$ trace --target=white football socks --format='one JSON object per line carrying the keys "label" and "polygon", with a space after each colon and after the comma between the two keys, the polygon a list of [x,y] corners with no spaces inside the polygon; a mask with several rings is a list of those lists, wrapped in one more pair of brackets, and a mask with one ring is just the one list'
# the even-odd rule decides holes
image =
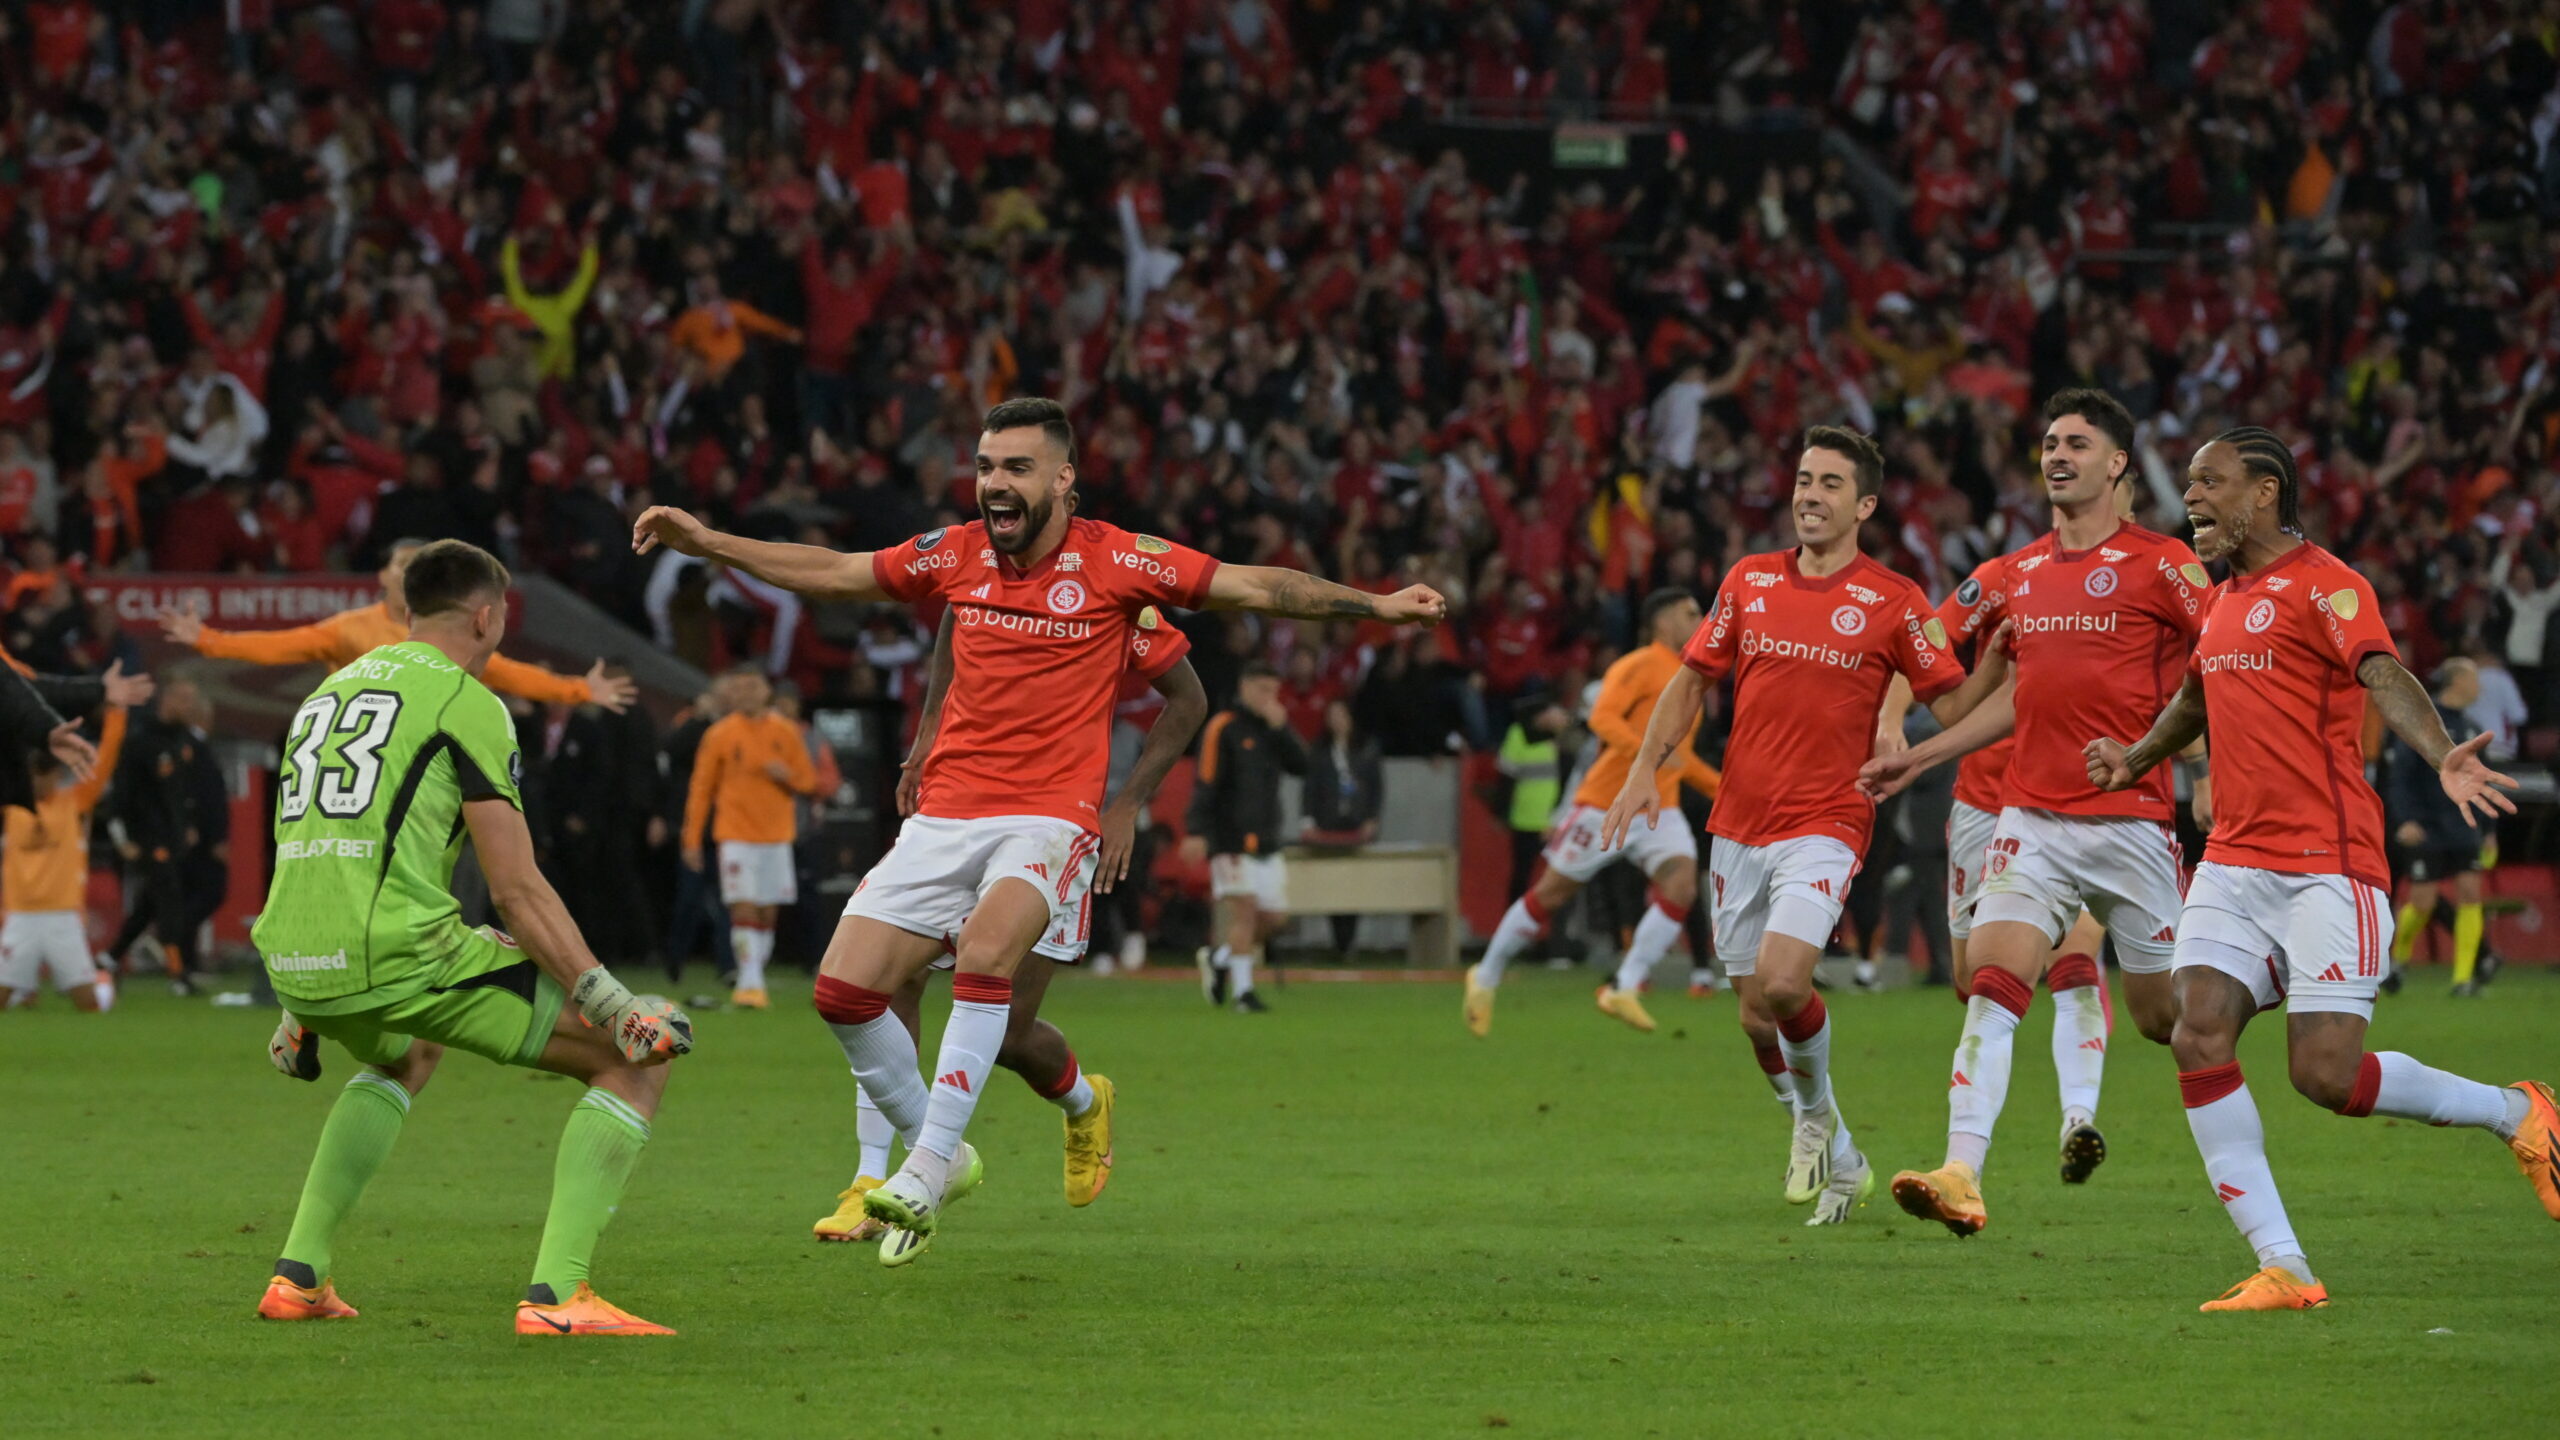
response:
{"label": "white football socks", "polygon": [[859,1152],[856,1176],[884,1179],[890,1174],[889,1159],[892,1144],[897,1137],[896,1131],[866,1092],[858,1089],[856,1129]]}
{"label": "white football socks", "polygon": [[1648,906],[1635,928],[1627,951],[1616,973],[1612,987],[1621,992],[1633,992],[1645,984],[1660,961],[1681,936],[1684,928],[1682,918],[1666,914],[1662,905],[1658,903]]}
{"label": "white football socks", "polygon": [[2306,1282],[2314,1280],[2282,1203],[2265,1153],[2263,1125],[2237,1061],[2179,1075],[2188,1121],[2211,1182],[2232,1221],[2253,1248],[2261,1266],[2280,1264]]}
{"label": "white football socks", "polygon": [[1953,1059],[1949,1084],[1949,1125],[1946,1156],[1948,1163],[1962,1163],[1981,1174],[2011,1076],[2015,1031],[2034,993],[2027,984],[2008,972],[1987,966],[1975,975],[1972,997],[1967,1001],[1966,1022]]}
{"label": "white football socks", "polygon": [[761,990],[765,988],[766,963],[771,953],[774,936],[771,927],[746,924],[733,924],[731,928],[733,947],[738,967],[735,988],[739,990]]}
{"label": "white football socks", "polygon": [[2521,1090],[2491,1086],[2424,1065],[2401,1052],[2381,1052],[2365,1056],[2356,1093],[2342,1112],[2350,1115],[2375,1114],[2413,1119],[2440,1126],[2464,1126],[2489,1130],[2503,1140],[2512,1140],[2529,1107]]}
{"label": "white football socks", "polygon": [[958,1154],[961,1140],[1003,1042],[1010,1015],[1011,983],[1009,977],[962,973],[954,976],[954,1004],[942,1037],[922,1130],[914,1145],[947,1161]]}
{"label": "white football socks", "polygon": [[[912,1147],[925,1118],[928,1096],[919,1072],[916,1042],[896,1016],[885,1011],[868,1020],[855,1023],[829,1021],[829,1028],[837,1038],[858,1085],[860,1107],[868,1107]],[[856,1120],[860,1136],[860,1109]]]}
{"label": "white football socks", "polygon": [[1526,894],[1507,908],[1474,971],[1476,983],[1489,988],[1499,985],[1508,963],[1545,931],[1546,919]]}

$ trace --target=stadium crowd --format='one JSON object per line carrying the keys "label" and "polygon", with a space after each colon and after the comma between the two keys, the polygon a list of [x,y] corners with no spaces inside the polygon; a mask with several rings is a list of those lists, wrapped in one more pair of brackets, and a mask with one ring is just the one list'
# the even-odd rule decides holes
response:
{"label": "stadium crowd", "polygon": [[[814,612],[749,580],[630,555],[636,508],[678,502],[746,533],[870,549],[969,514],[978,416],[1007,394],[1057,395],[1078,419],[1083,505],[1233,560],[1301,566],[1376,590],[1421,580],[1449,595],[1455,623],[1418,636],[1204,617],[1194,658],[1215,702],[1253,659],[1280,667],[1293,720],[1312,738],[1336,699],[1388,756],[1498,750],[1512,720],[1576,698],[1631,638],[1640,598],[1668,584],[1708,594],[1734,559],[1786,543],[1785,486],[1805,426],[1841,422],[1878,435],[1892,468],[1869,544],[1932,592],[2043,531],[2034,401],[2063,385],[2103,385],[2142,418],[2147,520],[2175,529],[2185,456],[2199,436],[2256,423],[2292,440],[2312,533],[2368,571],[2418,672],[2461,653],[2515,681],[2502,750],[2559,748],[2560,440],[2560,153],[2560,13],[2543,1],[1913,0],[1867,6],[1406,0],[485,1],[9,0],[0,12],[0,520],[10,649],[46,672],[98,672],[119,642],[77,593],[84,570],[371,569],[395,538],[460,536],[560,579],[709,668],[753,656],[810,698],[914,697],[932,615]],[[1673,125],[1658,172],[1493,176],[1432,139],[1452,116]],[[1761,168],[1762,137],[1821,132],[1797,159]]]}

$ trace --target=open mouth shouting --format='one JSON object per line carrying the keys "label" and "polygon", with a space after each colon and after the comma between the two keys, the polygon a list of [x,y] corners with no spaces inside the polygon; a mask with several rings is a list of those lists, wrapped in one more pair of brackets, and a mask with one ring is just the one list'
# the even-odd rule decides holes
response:
{"label": "open mouth shouting", "polygon": [[1007,553],[1016,553],[1028,546],[1041,527],[1046,513],[1038,513],[1019,495],[1010,491],[991,491],[981,496],[981,510],[991,542],[998,549]]}

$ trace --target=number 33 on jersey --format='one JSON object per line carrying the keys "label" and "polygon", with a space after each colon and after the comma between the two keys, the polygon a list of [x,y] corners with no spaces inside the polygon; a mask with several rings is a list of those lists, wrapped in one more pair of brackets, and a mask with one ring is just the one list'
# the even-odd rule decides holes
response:
{"label": "number 33 on jersey", "polygon": [[287,1001],[322,1001],[391,986],[441,961],[468,936],[448,886],[462,840],[461,807],[465,801],[496,798],[520,807],[521,762],[511,718],[495,695],[432,647],[415,641],[380,647],[332,674],[297,711],[286,739],[275,800],[276,874],[252,937]]}

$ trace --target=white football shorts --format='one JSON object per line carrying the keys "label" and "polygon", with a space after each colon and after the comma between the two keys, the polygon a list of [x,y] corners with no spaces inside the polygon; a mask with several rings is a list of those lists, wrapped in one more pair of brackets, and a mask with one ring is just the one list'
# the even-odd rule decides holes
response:
{"label": "white football shorts", "polygon": [[1709,874],[1715,945],[1719,961],[1729,976],[1753,975],[1764,934],[1772,932],[1805,942],[1819,951],[1828,945],[1861,859],[1843,842],[1829,836],[1800,836],[1756,846],[1711,836]]}
{"label": "white football shorts", "polygon": [[2050,945],[2058,944],[2086,909],[2105,925],[2115,942],[2119,966],[2129,974],[2158,974],[2171,968],[2182,900],[2181,855],[2174,832],[2154,821],[2133,818],[2072,816],[2019,807],[2004,808],[1984,863],[1985,875],[1973,904],[1972,927],[2010,920],[2035,926]]}

